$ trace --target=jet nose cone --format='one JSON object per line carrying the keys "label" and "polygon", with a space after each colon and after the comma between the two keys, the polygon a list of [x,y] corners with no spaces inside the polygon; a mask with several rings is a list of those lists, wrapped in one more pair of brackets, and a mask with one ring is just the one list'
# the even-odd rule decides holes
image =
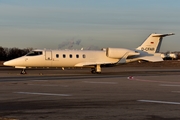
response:
{"label": "jet nose cone", "polygon": [[9,64],[9,62],[4,62],[3,64],[4,66],[8,66]]}
{"label": "jet nose cone", "polygon": [[9,60],[11,61],[7,61],[2,64],[5,66],[15,66],[15,64],[14,60]]}
{"label": "jet nose cone", "polygon": [[24,59],[20,58],[15,58],[17,59],[10,60],[3,63],[4,66],[23,66]]}
{"label": "jet nose cone", "polygon": [[5,67],[7,63],[5,62],[3,64]]}

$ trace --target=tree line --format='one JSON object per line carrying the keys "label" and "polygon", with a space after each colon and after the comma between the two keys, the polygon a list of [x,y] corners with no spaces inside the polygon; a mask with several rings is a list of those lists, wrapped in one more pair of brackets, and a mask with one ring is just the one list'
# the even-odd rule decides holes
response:
{"label": "tree line", "polygon": [[15,58],[20,57],[24,55],[25,55],[31,51],[32,51],[32,48],[21,49],[17,48],[13,47],[15,48],[5,48],[0,46],[0,61],[5,61],[10,60]]}

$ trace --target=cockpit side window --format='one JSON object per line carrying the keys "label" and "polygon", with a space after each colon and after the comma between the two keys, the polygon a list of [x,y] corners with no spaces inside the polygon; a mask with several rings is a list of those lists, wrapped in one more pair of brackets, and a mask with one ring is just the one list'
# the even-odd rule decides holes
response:
{"label": "cockpit side window", "polygon": [[44,53],[41,51],[32,51],[25,56],[35,56],[42,55]]}

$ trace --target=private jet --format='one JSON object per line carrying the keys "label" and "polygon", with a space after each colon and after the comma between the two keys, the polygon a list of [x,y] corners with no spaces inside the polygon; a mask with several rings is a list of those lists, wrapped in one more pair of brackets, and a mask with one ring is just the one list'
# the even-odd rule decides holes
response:
{"label": "private jet", "polygon": [[174,35],[173,33],[165,34],[160,34],[152,33],[140,46],[133,50],[124,48],[105,48],[101,50],[47,50],[37,49],[32,51],[24,56],[4,62],[3,64],[6,66],[13,66],[13,67],[22,69],[21,74],[26,74],[25,68],[40,67],[49,67],[47,68],[54,67],[59,68],[59,67],[63,69],[67,67],[87,67],[91,68],[91,73],[95,74],[96,73],[101,73],[101,67],[114,66],[119,64],[130,63],[128,62],[139,61],[158,62],[163,60],[160,53],[159,53],[163,37]]}

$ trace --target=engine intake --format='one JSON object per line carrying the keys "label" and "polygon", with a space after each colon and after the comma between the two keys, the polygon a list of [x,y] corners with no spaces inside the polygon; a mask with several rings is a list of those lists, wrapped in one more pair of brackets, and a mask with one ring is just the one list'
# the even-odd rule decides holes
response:
{"label": "engine intake", "polygon": [[128,49],[120,48],[107,48],[106,51],[106,56],[110,58],[119,59],[123,57],[127,52],[128,54],[128,56],[137,55],[139,55],[139,53],[137,53],[134,51]]}

